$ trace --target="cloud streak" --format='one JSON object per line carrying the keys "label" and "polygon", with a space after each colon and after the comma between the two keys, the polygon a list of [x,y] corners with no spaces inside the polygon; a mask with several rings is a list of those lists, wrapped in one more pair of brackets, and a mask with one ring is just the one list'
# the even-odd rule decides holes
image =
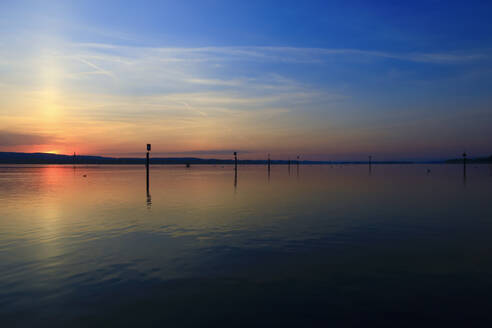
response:
{"label": "cloud streak", "polygon": [[97,51],[134,53],[139,52],[153,55],[166,62],[195,62],[224,61],[242,60],[290,62],[295,63],[314,63],[324,61],[329,56],[352,56],[393,59],[412,62],[423,63],[445,64],[460,63],[490,58],[490,52],[451,51],[447,52],[393,52],[361,49],[343,48],[286,47],[264,46],[250,46],[236,47],[230,46],[218,47],[214,46],[204,47],[138,47],[120,46],[92,43],[75,43],[70,46],[81,49],[91,49]]}
{"label": "cloud streak", "polygon": [[41,134],[29,133],[20,133],[3,130],[0,130],[0,147],[23,146],[42,145],[54,143],[58,141],[58,138]]}

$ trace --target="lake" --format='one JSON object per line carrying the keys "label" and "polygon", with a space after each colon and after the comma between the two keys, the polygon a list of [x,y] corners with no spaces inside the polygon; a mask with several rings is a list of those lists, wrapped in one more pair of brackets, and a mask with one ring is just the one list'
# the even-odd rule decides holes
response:
{"label": "lake", "polygon": [[168,327],[307,326],[365,327],[370,326],[408,327],[445,325],[470,326],[492,324],[492,170],[489,165],[469,165],[464,180],[462,165],[373,165],[371,170],[365,165],[272,166],[270,173],[264,165],[239,166],[236,176],[232,166],[151,166],[149,191],[147,193],[144,166],[106,166],[0,165],[0,321],[3,327],[53,327],[164,326]]}

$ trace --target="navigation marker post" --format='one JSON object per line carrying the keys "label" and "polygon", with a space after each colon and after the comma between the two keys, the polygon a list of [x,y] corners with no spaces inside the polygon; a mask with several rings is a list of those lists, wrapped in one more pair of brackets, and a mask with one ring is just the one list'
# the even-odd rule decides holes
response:
{"label": "navigation marker post", "polygon": [[146,164],[146,180],[147,194],[149,191],[149,174],[150,158],[151,144],[147,144]]}

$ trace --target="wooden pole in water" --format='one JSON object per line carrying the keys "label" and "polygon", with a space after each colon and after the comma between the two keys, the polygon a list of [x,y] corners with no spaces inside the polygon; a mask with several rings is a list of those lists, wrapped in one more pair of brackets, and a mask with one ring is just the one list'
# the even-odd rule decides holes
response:
{"label": "wooden pole in water", "polygon": [[234,172],[234,189],[236,192],[237,184],[237,152],[234,152],[235,163]]}
{"label": "wooden pole in water", "polygon": [[147,193],[149,190],[149,172],[150,160],[150,156],[151,144],[147,144],[146,164],[146,181]]}
{"label": "wooden pole in water", "polygon": [[268,154],[268,171],[270,171],[271,160],[270,159],[270,154]]}

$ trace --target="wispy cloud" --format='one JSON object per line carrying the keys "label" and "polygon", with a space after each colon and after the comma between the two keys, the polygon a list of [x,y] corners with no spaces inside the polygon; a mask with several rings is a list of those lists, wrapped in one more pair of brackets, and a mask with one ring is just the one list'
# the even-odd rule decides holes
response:
{"label": "wispy cloud", "polygon": [[60,140],[59,138],[52,136],[48,136],[43,134],[29,133],[20,133],[9,131],[4,130],[0,130],[0,147],[20,146],[37,145],[42,145],[54,143]]}
{"label": "wispy cloud", "polygon": [[231,46],[219,47],[212,46],[208,47],[140,47],[118,46],[105,44],[91,43],[75,43],[71,46],[81,49],[104,50],[121,51],[129,53],[134,53],[139,51],[159,57],[164,61],[170,61],[179,62],[183,61],[190,62],[246,60],[265,61],[291,62],[300,63],[312,63],[321,62],[329,56],[357,56],[379,58],[390,58],[405,61],[427,63],[455,63],[490,58],[490,52],[477,52],[461,51],[439,52],[393,52],[362,49],[340,48],[283,47],[263,46],[254,46],[232,47]]}
{"label": "wispy cloud", "polygon": [[95,71],[81,73],[84,74],[101,74],[106,75],[112,78],[115,78],[114,74],[111,73],[111,72],[101,68],[93,63],[83,58],[78,58],[78,60],[87,65],[95,70]]}

